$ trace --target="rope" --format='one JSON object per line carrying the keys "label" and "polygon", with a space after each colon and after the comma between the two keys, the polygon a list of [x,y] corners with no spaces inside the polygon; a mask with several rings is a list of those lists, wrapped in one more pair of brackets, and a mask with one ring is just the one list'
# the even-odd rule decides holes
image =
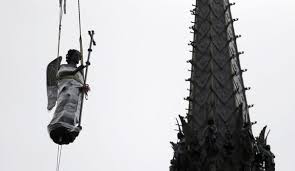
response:
{"label": "rope", "polygon": [[[60,53],[60,49],[61,35],[62,23],[63,13],[63,9],[62,4],[63,0],[59,0],[60,13],[59,14],[59,22],[58,31],[59,29],[58,36],[58,41],[57,56],[57,57],[61,56],[59,55]],[[60,166],[61,154],[62,150],[62,146],[60,145],[58,145],[57,155],[56,166],[56,171],[59,171]],[[64,9],[66,9],[66,2],[64,2]],[[67,12],[65,11],[64,11],[65,13]]]}
{"label": "rope", "polygon": [[59,28],[58,39],[58,44],[57,57],[59,57],[60,49],[60,44],[61,36],[61,32],[62,24],[61,26],[63,14],[62,4],[61,6],[62,2],[62,0],[60,0],[60,7],[59,22],[59,26],[58,30]]}
{"label": "rope", "polygon": [[[58,48],[57,57],[59,57],[60,49],[61,33],[62,23],[63,13],[63,11],[65,15],[66,13],[66,0],[59,0],[60,13],[59,16],[59,26],[58,30],[59,28],[58,39]],[[79,36],[80,52],[82,57],[81,58],[81,64],[83,64],[83,49],[82,32],[81,15],[80,0],[78,0],[78,10],[79,18],[78,16],[79,22]],[[64,4],[64,5],[61,4],[65,3]]]}
{"label": "rope", "polygon": [[83,66],[83,61],[84,63],[83,58],[83,46],[82,35],[81,16],[81,15],[80,0],[78,0],[78,10],[79,18],[78,16],[79,20],[79,35],[80,33],[79,38],[80,49],[81,57],[81,63]]}
{"label": "rope", "polygon": [[66,0],[64,0],[64,14],[66,14]]}
{"label": "rope", "polygon": [[56,171],[60,170],[59,169],[59,165],[58,167],[59,163],[59,153],[60,149],[58,144],[57,156],[56,163]]}
{"label": "rope", "polygon": [[60,165],[61,156],[62,152],[61,154],[62,150],[62,145],[58,145],[57,159],[56,170],[57,171],[59,171]]}
{"label": "rope", "polygon": [[[79,18],[78,16],[79,22],[79,35],[80,33],[79,38],[80,49],[81,57],[81,64],[82,66],[84,62],[83,57],[83,47],[82,32],[81,16],[81,9],[80,0],[76,1],[78,2],[78,14]],[[84,93],[82,92],[81,98],[81,102],[80,111],[79,120],[78,127],[81,127],[81,121],[83,105],[84,97]],[[82,72],[83,76],[84,77],[85,77],[84,74],[84,72]],[[85,78],[84,79],[84,86],[85,84]]]}

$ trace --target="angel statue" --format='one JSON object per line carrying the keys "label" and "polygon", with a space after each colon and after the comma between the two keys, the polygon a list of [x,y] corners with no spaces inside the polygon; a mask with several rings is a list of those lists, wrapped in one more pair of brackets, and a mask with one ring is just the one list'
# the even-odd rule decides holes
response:
{"label": "angel statue", "polygon": [[81,109],[83,93],[87,94],[89,90],[89,86],[84,84],[84,80],[83,69],[91,63],[86,62],[86,66],[82,64],[77,68],[77,65],[81,59],[81,53],[74,49],[70,49],[66,56],[66,60],[67,64],[61,64],[62,57],[57,58],[48,64],[47,71],[47,86],[48,104],[47,109],[52,110],[56,106],[54,114],[52,119],[48,126],[48,131],[53,141],[59,145],[72,143],[79,134],[81,127],[79,126],[80,110]]}

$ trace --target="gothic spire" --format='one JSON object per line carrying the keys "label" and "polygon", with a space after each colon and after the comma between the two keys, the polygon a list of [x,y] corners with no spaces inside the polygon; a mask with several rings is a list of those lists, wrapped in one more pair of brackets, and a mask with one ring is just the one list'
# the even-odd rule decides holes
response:
{"label": "gothic spire", "polygon": [[239,58],[243,52],[239,52],[237,46],[237,39],[242,36],[235,34],[233,23],[239,19],[232,18],[231,11],[231,7],[235,3],[231,3],[227,0],[196,0],[196,4],[191,12],[195,17],[193,24],[190,28],[194,35],[193,40],[188,44],[192,46],[192,58],[187,62],[191,64],[191,77],[185,80],[190,82],[190,95],[185,99],[189,101],[188,113],[185,119],[180,117],[182,125],[181,137],[177,144],[172,143],[174,151],[174,157],[171,161],[170,171],[185,171],[189,170],[212,171],[233,171],[244,170],[251,171],[254,165],[258,166],[261,162],[253,160],[258,153],[258,151],[254,149],[255,139],[252,134],[252,125],[249,115],[249,108],[253,106],[247,103],[245,92],[251,88],[245,87],[243,82],[242,73],[246,71],[241,69]]}

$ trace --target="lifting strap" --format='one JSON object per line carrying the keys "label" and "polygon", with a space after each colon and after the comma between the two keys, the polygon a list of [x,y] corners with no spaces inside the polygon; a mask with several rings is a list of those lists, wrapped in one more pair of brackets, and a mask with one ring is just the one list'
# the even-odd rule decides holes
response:
{"label": "lifting strap", "polygon": [[79,18],[78,16],[79,20],[79,35],[80,33],[79,38],[80,49],[81,57],[81,63],[82,65],[84,61],[83,60],[83,46],[82,35],[81,31],[82,32],[81,16],[80,1],[81,0],[78,0],[78,10]]}
{"label": "lifting strap", "polygon": [[58,44],[57,53],[57,57],[59,57],[60,49],[61,34],[62,24],[63,13],[63,9],[62,4],[63,0],[59,0],[60,13],[59,14],[59,22],[58,31],[59,29],[58,36]]}
{"label": "lifting strap", "polygon": [[[60,55],[60,47],[61,37],[62,25],[63,13],[66,14],[66,0],[59,0],[59,5],[60,11],[59,18],[59,22],[58,31],[59,29],[58,36],[58,40],[57,57],[61,56]],[[84,61],[83,58],[83,49],[82,32],[81,15],[80,0],[78,0],[78,14],[79,30],[79,45],[81,56],[81,63],[82,65]]]}
{"label": "lifting strap", "polygon": [[61,154],[62,150],[62,145],[58,145],[57,159],[56,170],[57,171],[59,171],[60,165],[61,156],[62,152]]}

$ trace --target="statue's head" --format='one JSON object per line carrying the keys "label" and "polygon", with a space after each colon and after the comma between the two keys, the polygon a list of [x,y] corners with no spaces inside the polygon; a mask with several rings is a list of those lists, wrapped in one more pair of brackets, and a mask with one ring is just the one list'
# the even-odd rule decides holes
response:
{"label": "statue's head", "polygon": [[81,54],[78,50],[72,49],[70,49],[67,54],[66,57],[66,59],[67,63],[72,64],[78,64],[81,59]]}

